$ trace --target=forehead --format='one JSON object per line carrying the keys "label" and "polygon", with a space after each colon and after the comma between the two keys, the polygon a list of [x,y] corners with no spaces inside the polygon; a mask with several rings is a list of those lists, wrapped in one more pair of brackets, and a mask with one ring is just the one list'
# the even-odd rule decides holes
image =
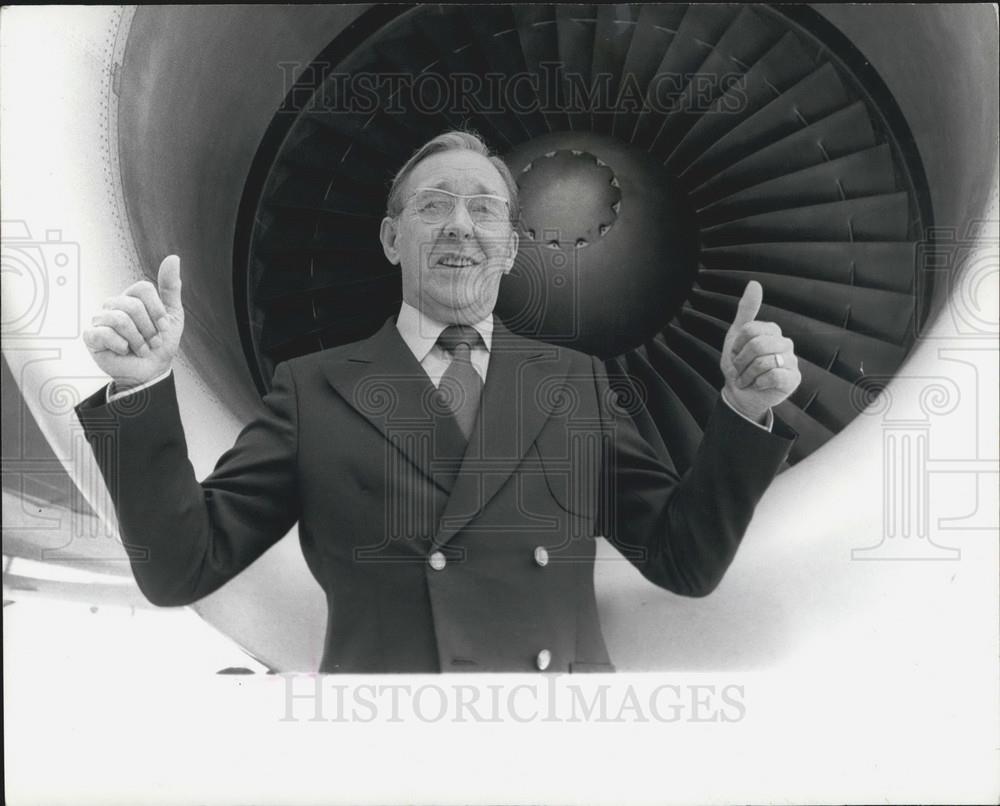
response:
{"label": "forehead", "polygon": [[406,195],[419,187],[433,187],[461,194],[487,193],[507,197],[508,193],[503,179],[496,167],[484,156],[468,150],[452,150],[432,155],[418,163],[407,180]]}

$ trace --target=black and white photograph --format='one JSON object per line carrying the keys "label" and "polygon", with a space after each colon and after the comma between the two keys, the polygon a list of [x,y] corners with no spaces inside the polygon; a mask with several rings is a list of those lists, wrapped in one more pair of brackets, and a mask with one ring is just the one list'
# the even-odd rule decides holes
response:
{"label": "black and white photograph", "polygon": [[997,4],[676,4],[8,5],[0,9],[0,205],[2,209],[2,497],[5,801],[12,804],[247,804],[996,803],[1000,798],[1000,55]]}

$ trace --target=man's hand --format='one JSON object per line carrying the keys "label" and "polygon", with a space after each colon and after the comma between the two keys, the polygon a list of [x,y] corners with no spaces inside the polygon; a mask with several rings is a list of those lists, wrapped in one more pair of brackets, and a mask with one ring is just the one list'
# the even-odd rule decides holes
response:
{"label": "man's hand", "polygon": [[93,317],[92,326],[84,331],[83,339],[99,368],[113,379],[116,392],[145,383],[168,370],[178,350],[184,322],[184,314],[181,299],[180,259],[174,254],[163,259],[158,272],[158,288],[148,281],[140,281],[130,286],[121,295],[105,299],[100,313]]}
{"label": "man's hand", "polygon": [[726,399],[740,412],[756,422],[761,422],[769,409],[785,400],[799,385],[801,378],[792,340],[782,336],[780,328],[773,322],[754,321],[763,300],[763,289],[757,281],[751,281],[747,285],[739,304],[735,318],[725,338],[720,364],[725,380]]}

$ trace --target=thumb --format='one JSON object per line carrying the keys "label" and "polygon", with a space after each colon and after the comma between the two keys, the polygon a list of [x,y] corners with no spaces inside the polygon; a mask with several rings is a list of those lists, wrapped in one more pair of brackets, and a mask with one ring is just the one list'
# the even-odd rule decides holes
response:
{"label": "thumb", "polygon": [[754,320],[760,309],[763,298],[763,290],[761,284],[756,281],[749,281],[739,302],[735,317],[729,331],[736,331]]}
{"label": "thumb", "polygon": [[180,258],[176,255],[168,255],[160,264],[157,281],[159,294],[168,314],[177,315],[183,313],[181,298]]}

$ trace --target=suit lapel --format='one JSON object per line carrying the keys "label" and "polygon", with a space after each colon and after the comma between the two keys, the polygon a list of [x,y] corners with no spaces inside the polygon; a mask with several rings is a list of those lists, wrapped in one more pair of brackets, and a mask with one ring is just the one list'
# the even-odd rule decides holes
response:
{"label": "suit lapel", "polygon": [[550,415],[566,375],[568,361],[554,348],[512,334],[496,319],[489,365],[478,414],[458,475],[442,516],[434,543],[442,546],[476,517],[514,472]]}
{"label": "suit lapel", "polygon": [[434,538],[435,545],[443,545],[477,516],[514,472],[556,406],[567,373],[568,359],[554,348],[512,334],[496,319],[489,365],[478,416],[467,445],[454,418],[434,405],[435,388],[395,328],[394,319],[390,317],[379,331],[370,338],[336,351],[322,366],[327,379],[334,390],[433,482],[450,494]]}
{"label": "suit lapel", "polygon": [[391,316],[379,331],[368,339],[339,350],[323,364],[324,373],[332,388],[413,464],[448,493],[458,472],[466,442],[454,418],[434,403],[435,388],[397,331]]}

